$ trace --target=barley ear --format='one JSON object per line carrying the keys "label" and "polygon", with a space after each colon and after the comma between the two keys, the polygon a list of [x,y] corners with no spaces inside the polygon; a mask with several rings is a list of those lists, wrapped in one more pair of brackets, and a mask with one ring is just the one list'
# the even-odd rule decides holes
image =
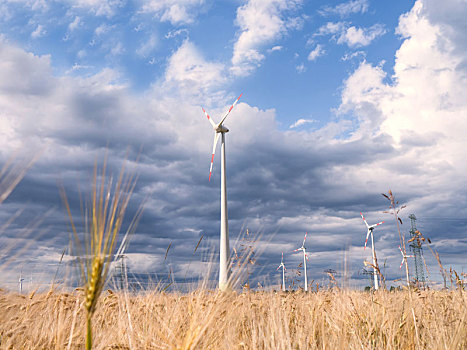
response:
{"label": "barley ear", "polygon": [[87,312],[92,314],[94,312],[95,306],[100,290],[102,286],[102,276],[101,276],[104,263],[103,258],[98,256],[94,257],[92,265],[91,275],[85,290],[86,294],[86,302],[85,304]]}

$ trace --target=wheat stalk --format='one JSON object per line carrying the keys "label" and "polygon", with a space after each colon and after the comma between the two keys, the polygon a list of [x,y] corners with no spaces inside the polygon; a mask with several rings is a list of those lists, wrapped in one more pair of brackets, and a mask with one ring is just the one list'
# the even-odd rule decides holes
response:
{"label": "wheat stalk", "polygon": [[[92,346],[92,317],[95,312],[98,299],[105,284],[110,266],[114,258],[114,252],[119,233],[130,198],[136,183],[134,175],[125,176],[123,167],[117,181],[114,186],[110,176],[109,180],[106,175],[106,163],[105,161],[98,181],[98,169],[96,161],[94,168],[94,177],[91,203],[85,213],[85,230],[84,244],[79,238],[73,219],[70,207],[63,189],[61,193],[70,221],[75,243],[82,280],[84,287],[86,318],[86,350],[90,350]],[[85,249],[83,258],[83,244]],[[142,213],[138,209],[138,214]]]}

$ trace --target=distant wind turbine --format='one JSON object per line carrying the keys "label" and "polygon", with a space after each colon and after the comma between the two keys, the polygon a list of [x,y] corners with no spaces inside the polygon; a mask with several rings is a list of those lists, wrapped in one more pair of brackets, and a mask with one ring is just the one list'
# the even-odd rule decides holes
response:
{"label": "distant wind turbine", "polygon": [[402,256],[402,260],[400,266],[400,271],[403,265],[406,260],[406,258],[412,257],[416,257],[413,255],[405,255],[402,250],[400,246],[399,245],[399,249]]}
{"label": "distant wind turbine", "polygon": [[292,252],[303,251],[303,259],[304,271],[305,287],[304,289],[306,293],[308,289],[307,282],[307,266],[306,261],[310,259],[306,253],[306,251],[305,244],[307,236],[307,232],[306,231],[303,242],[301,247]]}
{"label": "distant wind turbine", "polygon": [[374,228],[385,222],[383,221],[373,225],[368,225],[368,224],[361,211],[360,213],[362,218],[365,223],[366,226],[368,231],[367,232],[364,248],[365,249],[366,249],[368,238],[371,233],[372,253],[373,262],[374,276],[374,282],[375,290],[378,290],[379,287],[378,282],[378,273],[376,269],[376,255],[374,241],[373,232]]}
{"label": "distant wind turbine", "polygon": [[277,270],[279,270],[282,266],[282,291],[286,292],[284,291],[286,290],[285,283],[285,273],[286,269],[284,264],[283,261],[283,251],[282,253],[281,263],[278,267]]}
{"label": "distant wind turbine", "polygon": [[235,101],[217,125],[203,108],[203,111],[211,124],[215,132],[212,153],[209,177],[209,182],[211,177],[215,152],[218,140],[220,134],[222,138],[221,145],[221,219],[220,242],[220,254],[219,277],[219,289],[223,291],[229,289],[229,272],[230,250],[229,245],[228,222],[227,200],[226,187],[226,172],[225,149],[225,134],[230,130],[223,125],[223,124],[227,117],[239,100],[242,95],[242,93]]}
{"label": "distant wind turbine", "polygon": [[18,281],[19,285],[19,293],[22,294],[22,290],[23,282],[24,281],[26,280],[22,277],[22,271],[21,269],[20,276],[20,277]]}

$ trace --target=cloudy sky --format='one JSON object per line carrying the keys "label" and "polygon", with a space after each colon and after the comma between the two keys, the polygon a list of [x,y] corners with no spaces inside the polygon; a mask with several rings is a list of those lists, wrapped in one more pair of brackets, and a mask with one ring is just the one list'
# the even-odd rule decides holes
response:
{"label": "cloudy sky", "polygon": [[[0,160],[3,165],[12,157],[19,163],[38,158],[1,208],[2,283],[15,287],[20,271],[38,284],[50,282],[69,237],[66,215],[59,194],[59,183],[64,185],[75,215],[80,217],[80,197],[90,186],[95,159],[102,163],[107,149],[110,171],[116,174],[126,159],[127,167],[140,176],[127,217],[132,217],[139,203],[146,201],[144,214],[127,252],[130,271],[165,278],[171,268],[178,281],[201,276],[217,262],[220,210],[220,157],[216,154],[212,180],[208,181],[213,132],[202,111],[203,106],[217,121],[241,92],[242,98],[225,123],[231,131],[226,135],[229,224],[232,248],[248,227],[256,238],[258,261],[252,272],[257,282],[276,285],[281,277],[276,270],[282,250],[290,278],[302,258],[291,251],[299,246],[307,230],[310,280],[323,281],[325,268],[341,271],[346,260],[352,286],[364,286],[368,277],[360,275],[364,260],[371,260],[370,250],[363,250],[366,229],[359,214],[362,210],[370,223],[386,220],[374,233],[380,266],[385,262],[386,277],[391,281],[401,278],[399,240],[393,217],[382,212],[389,206],[382,193],[392,189],[401,204],[408,205],[401,213],[403,234],[408,235],[411,212],[418,216],[417,227],[430,239],[446,267],[467,272],[467,101],[465,93],[467,86],[467,0],[378,1],[374,0],[327,1],[287,0],[98,0],[4,0],[0,4]],[[425,249],[430,281],[437,284],[442,280],[434,257]],[[204,238],[196,254],[192,253],[202,234]],[[164,256],[169,243],[173,243],[165,261]]]}

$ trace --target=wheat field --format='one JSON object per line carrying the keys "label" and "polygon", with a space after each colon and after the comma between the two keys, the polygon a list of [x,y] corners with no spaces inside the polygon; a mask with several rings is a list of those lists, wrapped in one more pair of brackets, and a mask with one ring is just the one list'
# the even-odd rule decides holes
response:
{"label": "wheat field", "polygon": [[[187,294],[156,292],[147,292],[139,295],[121,292],[104,291],[97,305],[93,326],[94,348],[99,349],[467,349],[467,296],[465,291],[422,291],[370,292],[330,290],[310,293],[238,292],[223,293],[200,289]],[[82,290],[69,293],[55,292],[21,295],[1,290],[0,297],[0,349],[84,349],[86,315]]]}

